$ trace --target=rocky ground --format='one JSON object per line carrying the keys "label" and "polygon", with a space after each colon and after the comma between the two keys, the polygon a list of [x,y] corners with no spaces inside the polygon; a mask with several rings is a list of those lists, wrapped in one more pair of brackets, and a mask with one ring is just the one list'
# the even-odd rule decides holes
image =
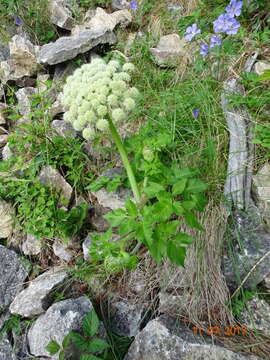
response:
{"label": "rocky ground", "polygon": [[[270,66],[269,47],[269,25],[263,4],[246,1],[241,19],[244,27],[236,41],[236,50],[231,50],[209,69],[202,58],[194,65],[199,46],[184,38],[182,29],[201,11],[205,16],[229,4],[225,1],[214,4],[209,1],[179,1],[169,2],[112,0],[95,1],[50,0],[46,6],[46,29],[34,28],[38,3],[31,8],[7,5],[6,0],[0,0],[3,23],[0,46],[0,333],[0,360],[22,359],[60,359],[59,352],[51,355],[47,346],[52,340],[60,344],[71,331],[82,334],[84,317],[95,308],[100,320],[98,336],[110,343],[110,350],[102,354],[97,350],[89,357],[71,349],[66,350],[65,359],[167,360],[192,359],[268,359],[270,352],[270,259],[269,200],[270,174],[268,146],[269,133],[265,133],[263,139],[254,141],[255,125],[266,124],[269,117],[269,77],[264,79],[256,98],[249,86],[255,86],[254,77],[269,75]],[[139,128],[148,121],[154,124],[177,111],[170,101],[193,87],[199,92],[198,80],[216,81],[214,90],[198,101],[215,103],[218,109],[212,114],[209,107],[210,131],[204,123],[203,133],[215,132],[213,155],[200,134],[193,138],[192,124],[205,119],[201,109],[193,109],[177,136],[176,123],[163,126],[171,129],[171,143],[186,148],[167,156],[189,165],[197,164],[203,178],[209,185],[208,205],[199,218],[206,231],[186,230],[197,239],[186,254],[185,267],[172,266],[167,260],[157,266],[143,245],[138,252],[139,263],[136,269],[109,274],[94,264],[89,252],[96,234],[104,234],[109,228],[108,222],[103,216],[112,210],[124,208],[126,200],[133,196],[124,175],[124,169],[110,138],[102,137],[95,141],[85,141],[79,131],[75,131],[71,124],[63,120],[64,109],[61,100],[65,80],[76,68],[97,58],[110,59],[114,56],[136,64],[137,68],[134,84],[141,91],[142,99],[133,120],[119,131],[125,139],[140,133]],[[191,85],[185,82],[194,69],[193,64],[197,69]],[[96,186],[96,178],[105,176],[103,187]],[[188,109],[175,100],[184,117]],[[197,159],[208,155],[212,166]],[[232,108],[227,94],[238,99]],[[258,30],[252,35],[249,20]],[[111,242],[118,240],[117,234],[112,234]],[[178,86],[179,92],[169,93]],[[175,121],[181,122],[178,112]],[[222,59],[225,67],[219,68]],[[181,141],[174,140],[179,135]]]}

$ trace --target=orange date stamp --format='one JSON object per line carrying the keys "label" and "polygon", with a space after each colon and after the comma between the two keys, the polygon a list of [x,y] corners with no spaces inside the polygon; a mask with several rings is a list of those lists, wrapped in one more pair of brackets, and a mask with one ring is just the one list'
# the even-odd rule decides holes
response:
{"label": "orange date stamp", "polygon": [[229,336],[227,337],[239,335],[240,336],[247,336],[247,327],[243,326],[240,327],[236,326],[210,326],[206,329],[201,328],[196,326],[192,328],[193,331],[195,336],[197,335],[201,335],[206,334],[210,336],[212,335],[221,336]]}

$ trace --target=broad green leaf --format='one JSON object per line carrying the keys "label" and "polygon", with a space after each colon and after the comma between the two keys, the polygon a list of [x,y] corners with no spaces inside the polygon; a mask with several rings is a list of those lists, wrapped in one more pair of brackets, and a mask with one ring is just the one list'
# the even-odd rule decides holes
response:
{"label": "broad green leaf", "polygon": [[98,338],[95,338],[91,340],[88,347],[88,350],[94,353],[96,352],[103,351],[109,348],[110,346],[107,342],[102,339]]}
{"label": "broad green leaf", "polygon": [[142,226],[143,233],[145,241],[144,242],[149,248],[154,240],[152,238],[153,234],[152,226],[145,222],[145,219],[143,219],[142,225],[140,222],[140,226]]}
{"label": "broad green leaf", "polygon": [[196,203],[196,206],[193,208],[200,211],[204,211],[203,210],[206,204],[206,200],[204,195],[200,193],[196,193],[198,194],[192,194],[191,196],[192,200]]}
{"label": "broad green leaf", "polygon": [[197,228],[199,230],[205,231],[205,230],[201,225],[198,220],[195,214],[191,212],[187,212],[184,216],[186,223],[191,227]]}
{"label": "broad green leaf", "polygon": [[136,226],[136,221],[134,219],[130,218],[124,218],[122,222],[119,227],[119,233],[120,235],[124,235],[130,233],[130,232],[135,230]]}
{"label": "broad green leaf", "polygon": [[184,209],[181,202],[175,202],[177,201],[173,202],[173,206],[174,212],[176,215],[183,215],[185,210]]}
{"label": "broad green leaf", "polygon": [[189,200],[187,201],[182,201],[182,203],[181,203],[183,208],[186,210],[191,210],[195,208],[196,206],[196,202],[194,201]]}
{"label": "broad green leaf", "polygon": [[202,182],[201,180],[197,179],[190,179],[188,183],[186,188],[186,192],[191,192],[196,193],[205,191],[207,189],[208,185]]}
{"label": "broad green leaf", "polygon": [[67,334],[64,338],[62,342],[62,346],[64,349],[68,347],[69,344],[71,339],[69,334]]}
{"label": "broad green leaf", "polygon": [[65,352],[62,350],[59,354],[58,360],[65,360]]}
{"label": "broad green leaf", "polygon": [[152,204],[152,209],[153,213],[152,214],[156,222],[168,220],[173,213],[174,211],[173,205],[171,201],[167,200],[166,201],[164,200],[165,201],[156,202],[153,206]]}
{"label": "broad green leaf", "polygon": [[175,196],[183,193],[185,189],[187,183],[187,179],[183,178],[185,179],[183,179],[179,181],[175,184],[173,185],[172,190],[172,194]]}
{"label": "broad green leaf", "polygon": [[161,185],[157,183],[153,182],[149,182],[148,186],[143,189],[144,193],[145,193],[150,197],[148,198],[152,198],[156,196],[158,192],[165,190],[165,188]]}
{"label": "broad green leaf", "polygon": [[70,336],[71,340],[75,345],[79,349],[83,351],[86,351],[87,349],[88,343],[86,339],[82,336],[79,334],[74,332],[70,332]]}
{"label": "broad green leaf", "polygon": [[162,191],[160,192],[155,196],[157,197],[159,201],[172,201],[172,197],[171,193],[170,193],[166,191]]}
{"label": "broad green leaf", "polygon": [[179,266],[184,266],[184,264],[186,253],[186,247],[178,246],[171,241],[170,241],[167,246],[167,255],[170,261],[175,264]]}
{"label": "broad green leaf", "polygon": [[132,217],[133,219],[137,217],[138,216],[138,212],[136,204],[134,203],[129,199],[128,199],[125,204],[128,215]]}
{"label": "broad green leaf", "polygon": [[54,355],[60,350],[60,346],[56,341],[52,340],[45,348],[50,354],[50,355]]}
{"label": "broad green leaf", "polygon": [[153,258],[156,262],[158,264],[160,264],[166,250],[166,246],[161,238],[156,238],[155,240],[149,248],[149,250]]}
{"label": "broad green leaf", "polygon": [[126,216],[126,212],[124,210],[120,209],[117,209],[110,212],[103,216],[111,225],[113,227],[115,227],[119,225],[123,220]]}
{"label": "broad green leaf", "polygon": [[83,322],[83,330],[85,335],[91,337],[95,335],[98,329],[99,325],[99,320],[97,315],[95,311],[93,309],[88,315],[84,317]]}
{"label": "broad green leaf", "polygon": [[179,225],[179,221],[178,220],[175,220],[165,223],[158,224],[156,227],[156,231],[158,232],[159,236],[162,236],[166,238],[175,233],[178,225]]}
{"label": "broad green leaf", "polygon": [[171,239],[172,242],[178,245],[185,244],[192,244],[194,241],[193,237],[187,234],[179,232]]}

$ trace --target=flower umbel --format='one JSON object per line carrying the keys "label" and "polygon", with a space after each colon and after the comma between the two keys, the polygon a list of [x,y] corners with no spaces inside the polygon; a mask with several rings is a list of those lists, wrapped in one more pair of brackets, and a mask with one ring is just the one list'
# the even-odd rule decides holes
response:
{"label": "flower umbel", "polygon": [[196,35],[201,33],[201,31],[198,27],[196,23],[195,23],[191,26],[187,27],[186,32],[184,38],[185,40],[190,41],[196,36]]}
{"label": "flower umbel", "polygon": [[229,16],[234,17],[238,17],[241,13],[241,9],[243,5],[243,1],[231,0],[229,5],[226,7],[226,11]]}

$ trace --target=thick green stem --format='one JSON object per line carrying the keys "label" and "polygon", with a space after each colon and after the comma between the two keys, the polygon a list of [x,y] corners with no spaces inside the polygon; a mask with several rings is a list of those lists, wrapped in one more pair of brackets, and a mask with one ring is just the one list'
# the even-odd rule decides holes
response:
{"label": "thick green stem", "polygon": [[118,149],[124,166],[127,172],[127,174],[136,203],[139,204],[141,199],[137,183],[130,163],[125,149],[120,137],[111,119],[109,119],[109,128],[111,132],[113,138]]}

